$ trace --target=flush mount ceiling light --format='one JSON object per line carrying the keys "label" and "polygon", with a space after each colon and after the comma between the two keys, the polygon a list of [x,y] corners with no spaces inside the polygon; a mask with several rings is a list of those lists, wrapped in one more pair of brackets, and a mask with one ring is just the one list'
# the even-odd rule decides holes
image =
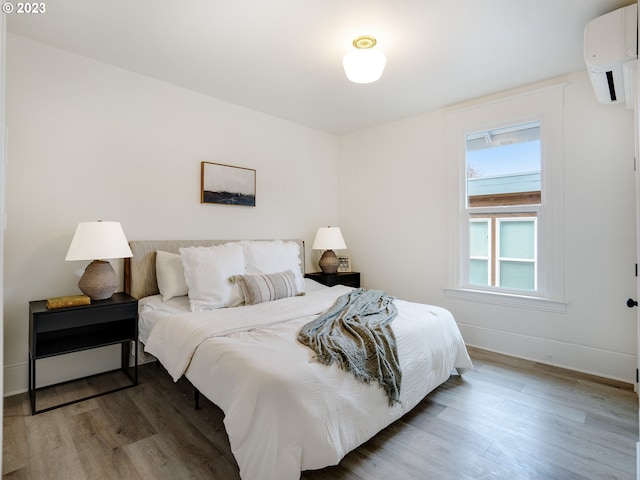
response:
{"label": "flush mount ceiling light", "polygon": [[359,36],[352,41],[355,49],[343,57],[343,66],[347,77],[351,82],[363,84],[375,82],[380,78],[384,69],[386,62],[386,58],[382,52],[373,49],[377,42],[375,38],[371,36]]}

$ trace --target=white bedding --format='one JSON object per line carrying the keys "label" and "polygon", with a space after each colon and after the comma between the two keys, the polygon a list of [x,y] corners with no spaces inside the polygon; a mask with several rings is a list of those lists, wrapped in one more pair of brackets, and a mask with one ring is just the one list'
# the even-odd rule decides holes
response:
{"label": "white bedding", "polygon": [[412,408],[428,393],[447,379],[454,368],[466,369],[472,366],[460,333],[451,314],[442,308],[396,300],[399,313],[392,325],[397,341],[399,358],[402,371],[401,404],[389,408],[387,396],[377,385],[362,385],[352,375],[335,366],[327,367],[313,360],[314,351],[296,341],[299,329],[331,306],[338,296],[350,291],[349,287],[307,288],[307,295],[250,306],[193,313],[168,313],[156,310],[147,311],[153,319],[145,350],[160,360],[176,381],[183,373],[195,387],[224,411],[226,428],[243,480],[297,480],[302,470],[321,468],[338,463],[346,453],[364,442]]}

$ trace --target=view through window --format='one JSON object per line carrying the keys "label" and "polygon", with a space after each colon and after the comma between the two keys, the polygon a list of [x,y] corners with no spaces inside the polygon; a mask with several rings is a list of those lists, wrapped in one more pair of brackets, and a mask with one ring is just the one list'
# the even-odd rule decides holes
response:
{"label": "view through window", "polygon": [[533,122],[470,134],[466,135],[466,208],[468,216],[469,240],[468,281],[470,285],[514,290],[537,291],[537,258],[538,226],[538,212],[543,200],[541,163],[540,122]]}

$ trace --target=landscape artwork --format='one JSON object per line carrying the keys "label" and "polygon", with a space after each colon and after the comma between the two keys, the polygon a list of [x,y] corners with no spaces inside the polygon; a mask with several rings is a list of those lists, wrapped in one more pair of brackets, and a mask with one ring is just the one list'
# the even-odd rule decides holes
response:
{"label": "landscape artwork", "polygon": [[242,167],[238,167],[208,162],[202,162],[201,167],[201,203],[206,203],[247,206],[256,206],[256,170]]}

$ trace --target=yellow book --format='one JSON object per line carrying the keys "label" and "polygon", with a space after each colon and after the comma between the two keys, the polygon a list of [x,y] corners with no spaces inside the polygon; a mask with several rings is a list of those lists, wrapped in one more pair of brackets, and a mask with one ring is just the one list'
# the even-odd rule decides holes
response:
{"label": "yellow book", "polygon": [[73,295],[71,296],[53,297],[47,299],[47,308],[51,309],[67,307],[83,305],[87,305],[91,303],[89,297],[85,295]]}

